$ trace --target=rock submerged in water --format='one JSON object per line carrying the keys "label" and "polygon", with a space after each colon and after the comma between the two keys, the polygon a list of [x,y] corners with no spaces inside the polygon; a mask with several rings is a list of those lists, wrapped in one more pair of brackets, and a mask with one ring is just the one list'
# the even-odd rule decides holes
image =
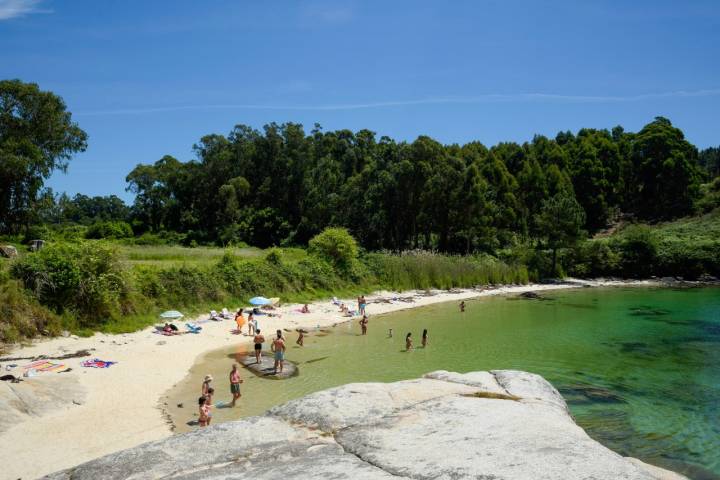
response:
{"label": "rock submerged in water", "polygon": [[515,480],[572,479],[600,479],[677,480],[685,477],[620,456],[593,440],[572,420],[564,400],[554,387],[538,375],[517,371],[472,372],[465,374],[437,371],[418,379],[389,383],[351,384],[315,393],[273,408],[264,415],[218,425],[118,452],[46,477],[53,480],[80,480],[140,478],[207,479],[403,479],[424,479],[431,478]]}

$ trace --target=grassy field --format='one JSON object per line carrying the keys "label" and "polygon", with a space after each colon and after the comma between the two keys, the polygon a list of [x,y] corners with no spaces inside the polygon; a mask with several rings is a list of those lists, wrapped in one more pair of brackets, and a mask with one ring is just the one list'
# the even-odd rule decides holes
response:
{"label": "grassy field", "polygon": [[720,208],[701,216],[684,218],[671,222],[663,223],[652,226],[657,235],[663,240],[676,241],[720,241]]}
{"label": "grassy field", "polygon": [[187,247],[168,245],[155,246],[125,245],[120,244],[118,250],[121,260],[129,266],[142,265],[165,266],[194,265],[207,264],[218,261],[226,252],[244,259],[258,258],[263,255],[263,250],[251,247],[245,248]]}

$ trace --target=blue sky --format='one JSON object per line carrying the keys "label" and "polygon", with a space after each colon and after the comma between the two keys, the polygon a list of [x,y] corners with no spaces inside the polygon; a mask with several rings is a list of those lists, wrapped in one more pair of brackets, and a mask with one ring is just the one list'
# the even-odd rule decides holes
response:
{"label": "blue sky", "polygon": [[405,141],[424,133],[448,144],[478,140],[489,145],[505,140],[528,141],[536,133],[554,136],[558,131],[586,127],[610,128],[618,124],[634,132],[658,115],[669,117],[700,148],[720,145],[720,2],[716,1],[422,1],[295,1],[252,2],[223,0],[194,1],[0,0],[0,78],[20,78],[62,95],[78,124],[89,133],[89,149],[73,159],[67,174],[55,174],[48,184],[57,191],[95,195],[116,194],[128,199],[124,177],[138,163],[151,163],[168,153],[182,160],[192,159],[192,144],[206,133],[227,133],[239,122],[259,128],[270,122],[302,122],[309,130],[316,121],[326,129],[367,129]]}

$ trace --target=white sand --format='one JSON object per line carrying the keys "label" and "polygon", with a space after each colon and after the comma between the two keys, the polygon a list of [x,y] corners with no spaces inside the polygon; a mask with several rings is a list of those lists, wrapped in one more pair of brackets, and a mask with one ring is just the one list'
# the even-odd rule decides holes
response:
{"label": "white sand", "polygon": [[[183,379],[199,355],[210,350],[237,343],[250,343],[250,337],[230,334],[235,325],[232,320],[204,323],[202,334],[166,337],[152,333],[152,328],[129,334],[115,335],[97,334],[89,338],[60,338],[39,341],[30,346],[16,349],[11,356],[59,355],[83,349],[93,349],[93,357],[119,362],[108,369],[81,368],[80,363],[84,357],[60,361],[74,370],[61,375],[76,376],[89,392],[85,404],[57,410],[43,417],[30,417],[0,435],[0,450],[3,466],[0,478],[15,479],[31,479],[79,464],[109,453],[172,435],[159,406],[160,397],[175,384]],[[649,285],[651,282],[607,282],[595,281],[570,284],[513,286],[484,290],[462,290],[455,293],[435,291],[433,296],[415,296],[414,302],[372,303],[367,306],[367,314],[375,315],[442,302],[457,301],[483,296],[576,287],[586,284],[594,286],[629,285]],[[328,326],[347,320],[330,301],[311,303],[309,315],[295,312],[299,305],[288,305],[279,309],[280,318],[261,317],[263,330],[269,332],[284,328]],[[371,302],[374,298],[410,297],[418,292],[377,292],[366,297]],[[347,302],[353,309],[358,306],[353,300]],[[13,362],[24,365],[30,361]],[[40,375],[59,375],[55,373],[44,373]],[[175,323],[184,326],[185,321]]]}

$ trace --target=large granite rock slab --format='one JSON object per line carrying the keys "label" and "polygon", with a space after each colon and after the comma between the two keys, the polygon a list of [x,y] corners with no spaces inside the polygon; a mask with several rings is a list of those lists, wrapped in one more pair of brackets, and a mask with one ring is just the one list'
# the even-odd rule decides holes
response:
{"label": "large granite rock slab", "polygon": [[13,383],[6,381],[0,381],[0,432],[20,423],[29,417],[39,417],[63,408],[69,408],[84,403],[87,392],[75,376],[52,373],[46,373],[37,377],[25,378],[19,383]]}
{"label": "large granite rock slab", "polygon": [[388,479],[581,480],[638,480],[681,479],[685,477],[620,456],[591,439],[572,419],[560,394],[542,377],[524,372],[510,371],[474,372],[466,374],[438,371],[419,379],[384,384],[380,383],[352,384],[315,393],[274,408],[263,416],[218,425],[115,453],[46,477],[53,480],[138,479]]}

